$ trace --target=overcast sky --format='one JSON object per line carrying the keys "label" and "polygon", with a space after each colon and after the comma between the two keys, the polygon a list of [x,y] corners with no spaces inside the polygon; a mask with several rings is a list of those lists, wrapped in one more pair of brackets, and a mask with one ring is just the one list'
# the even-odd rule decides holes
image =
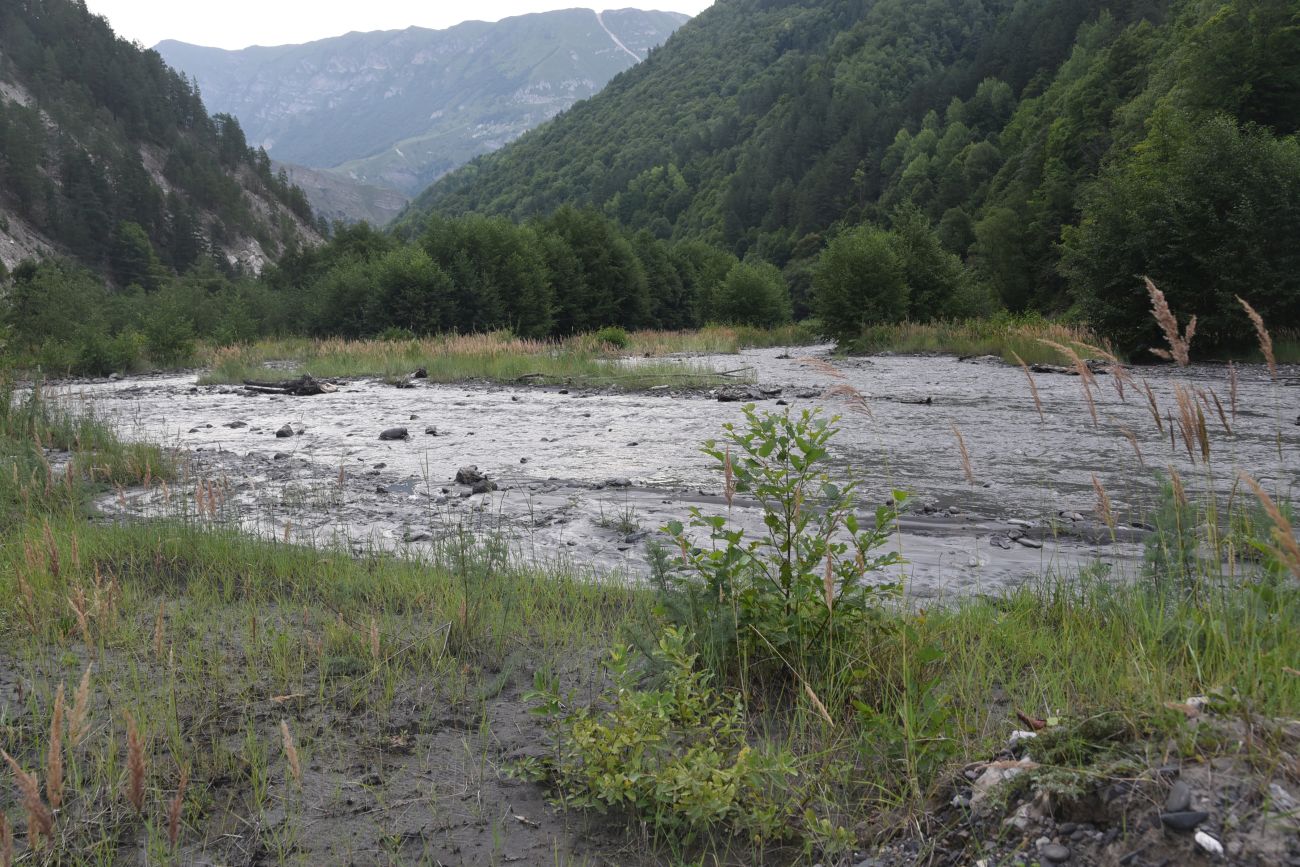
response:
{"label": "overcast sky", "polygon": [[[167,38],[198,44],[232,49],[255,45],[271,45],[306,42],[354,31],[402,29],[412,25],[440,29],[468,20],[493,21],[520,14],[581,6],[584,0],[479,0],[467,3],[438,0],[87,0],[88,9],[107,18],[118,35],[150,47]],[[621,0],[608,8],[638,7],[697,14],[711,4],[713,0]]]}

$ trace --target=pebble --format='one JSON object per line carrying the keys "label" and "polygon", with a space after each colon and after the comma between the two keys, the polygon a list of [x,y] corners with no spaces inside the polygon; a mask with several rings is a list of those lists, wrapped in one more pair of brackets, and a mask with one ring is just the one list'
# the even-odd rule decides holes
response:
{"label": "pebble", "polygon": [[425,429],[425,434],[435,436],[437,435],[437,430],[436,426],[429,425]]}
{"label": "pebble", "polygon": [[278,438],[288,438],[294,436],[294,431],[290,424],[285,423],[282,427],[275,431],[275,436]]}
{"label": "pebble", "polygon": [[1044,544],[1040,541],[1023,535],[1015,540],[1017,543],[1025,547],[1033,549],[1041,549]]}
{"label": "pebble", "polygon": [[1209,813],[1202,811],[1180,811],[1176,812],[1165,812],[1160,815],[1161,822],[1170,828],[1175,830],[1190,831],[1209,818]]}
{"label": "pebble", "polygon": [[1070,859],[1071,853],[1069,849],[1061,844],[1050,843],[1040,848],[1040,853],[1045,860],[1055,863],[1061,863]]}
{"label": "pebble", "polygon": [[1192,791],[1186,782],[1179,780],[1172,785],[1167,797],[1164,808],[1166,813],[1180,813],[1186,811],[1190,808],[1192,800]]}

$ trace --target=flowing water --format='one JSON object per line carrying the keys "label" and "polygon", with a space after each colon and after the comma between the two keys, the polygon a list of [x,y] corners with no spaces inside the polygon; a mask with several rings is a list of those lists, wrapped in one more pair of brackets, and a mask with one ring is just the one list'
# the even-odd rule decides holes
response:
{"label": "flowing water", "polygon": [[[422,384],[407,390],[371,380],[345,382],[336,393],[303,398],[248,394],[238,387],[197,386],[191,374],[72,385],[69,395],[88,401],[130,438],[173,444],[186,455],[187,478],[170,489],[124,491],[103,499],[103,507],[140,515],[181,508],[264,535],[304,542],[375,546],[421,555],[455,534],[508,540],[518,557],[586,569],[645,572],[645,542],[692,506],[724,512],[720,469],[699,447],[742,418],[742,402],[722,402],[712,393],[665,389],[631,393],[519,386]],[[1136,368],[1120,396],[1115,375],[1097,375],[1095,424],[1079,376],[1036,373],[1041,418],[1022,370],[992,359],[898,356],[841,359],[818,347],[753,351],[698,360],[724,370],[750,365],[771,396],[758,403],[765,410],[822,408],[841,417],[831,460],[836,471],[860,476],[868,512],[897,488],[912,493],[912,505],[893,538],[908,562],[894,571],[917,597],[990,592],[1045,572],[1070,573],[1101,559],[1122,575],[1136,575],[1145,525],[1158,501],[1157,470],[1176,469],[1188,490],[1229,496],[1240,468],[1286,497],[1299,468],[1295,370],[1282,370],[1280,385],[1261,366],[1240,366],[1235,398],[1224,366]],[[1174,384],[1188,386],[1204,417],[1211,453],[1206,463],[1195,435],[1186,443],[1180,426]],[[453,481],[459,467],[477,465],[501,490],[475,495]],[[756,531],[762,526],[756,508],[737,498],[731,518]],[[1099,520],[1096,478],[1118,520],[1114,531]],[[380,441],[378,433],[395,425],[409,428],[407,441]],[[1163,430],[1154,419],[1141,380],[1148,382],[1161,413]],[[972,482],[965,473],[956,430],[968,451]],[[287,423],[295,435],[274,436]]]}

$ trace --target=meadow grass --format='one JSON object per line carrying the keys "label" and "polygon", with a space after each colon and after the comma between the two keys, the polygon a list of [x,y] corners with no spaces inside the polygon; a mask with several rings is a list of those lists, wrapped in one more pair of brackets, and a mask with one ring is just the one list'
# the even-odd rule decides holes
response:
{"label": "meadow grass", "polygon": [[[203,383],[237,383],[247,379],[291,379],[306,373],[325,378],[379,376],[396,382],[422,367],[431,381],[444,383],[479,380],[641,389],[657,385],[692,387],[752,381],[752,373],[739,364],[724,367],[667,356],[736,354],[741,348],[808,344],[814,338],[796,325],[772,330],[715,326],[697,330],[669,332],[609,330],[557,340],[522,339],[506,333],[437,336],[425,338],[356,340],[293,338],[266,339],[247,345],[201,348],[198,359],[209,370],[200,378]],[[601,339],[603,334],[616,337],[614,342]],[[625,364],[626,357],[636,358],[636,364]]]}
{"label": "meadow grass", "polygon": [[893,323],[868,326],[847,348],[849,352],[867,354],[889,351],[899,354],[948,354],[962,356],[997,355],[1009,363],[1017,363],[1016,356],[1031,364],[1069,365],[1071,359],[1043,341],[1070,346],[1083,358],[1101,357],[1093,348],[1109,349],[1101,339],[1085,327],[1056,323],[1038,319],[991,318],[973,320]]}

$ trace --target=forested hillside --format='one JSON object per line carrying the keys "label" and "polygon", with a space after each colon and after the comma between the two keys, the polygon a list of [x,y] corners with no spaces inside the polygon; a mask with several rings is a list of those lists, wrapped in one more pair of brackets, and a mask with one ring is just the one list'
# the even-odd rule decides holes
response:
{"label": "forested hillside", "polygon": [[[830,239],[862,225],[921,238],[926,229],[967,267],[971,279],[940,279],[945,291],[929,291],[924,274],[907,275],[900,299],[878,310],[879,318],[948,316],[990,305],[1084,314],[1130,348],[1149,341],[1139,274],[1151,274],[1178,309],[1201,316],[1203,345],[1230,345],[1250,332],[1233,295],[1248,295],[1275,324],[1300,324],[1300,151],[1293,137],[1300,114],[1300,11],[1290,0],[1142,0],[1128,3],[1070,0],[720,0],[639,66],[619,76],[601,93],[519,141],[448,176],[416,200],[403,222],[417,227],[425,212],[500,214],[523,220],[571,203],[598,208],[628,228],[666,239],[701,239],[783,267],[799,315],[811,312],[817,259]],[[838,251],[855,246],[869,277],[872,260],[863,228]]]}
{"label": "forested hillside", "polygon": [[0,0],[0,262],[9,268],[22,259],[45,254],[68,255],[122,287],[134,284],[150,290],[169,272],[181,272],[210,261],[220,269],[257,271],[288,248],[319,239],[306,197],[273,169],[265,153],[249,149],[239,123],[230,116],[208,116],[196,88],[162,62],[158,55],[117,38],[107,24],[75,0]]}

